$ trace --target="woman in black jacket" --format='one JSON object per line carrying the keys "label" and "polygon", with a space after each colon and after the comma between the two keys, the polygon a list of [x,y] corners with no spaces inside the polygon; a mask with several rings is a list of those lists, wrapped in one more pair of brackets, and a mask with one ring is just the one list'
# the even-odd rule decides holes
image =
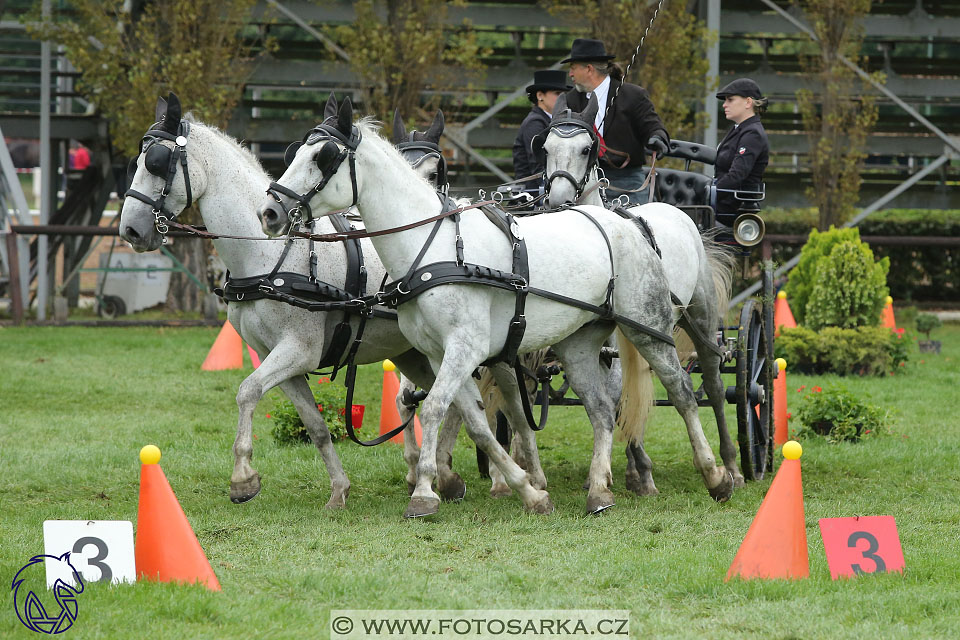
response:
{"label": "woman in black jacket", "polygon": [[[723,108],[727,119],[735,123],[718,146],[715,170],[715,184],[717,188],[717,200],[716,204],[717,222],[731,227],[742,207],[752,201],[738,199],[732,191],[762,192],[763,175],[769,159],[769,146],[767,136],[760,121],[760,114],[766,109],[767,99],[763,97],[757,84],[748,78],[740,78],[730,83],[716,94],[718,99],[723,101]],[[753,200],[751,208],[755,210],[757,201]]]}

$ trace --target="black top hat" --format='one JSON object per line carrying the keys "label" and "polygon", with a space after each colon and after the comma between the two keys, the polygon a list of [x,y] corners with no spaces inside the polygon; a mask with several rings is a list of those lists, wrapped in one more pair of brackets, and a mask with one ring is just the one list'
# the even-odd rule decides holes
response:
{"label": "black top hat", "polygon": [[567,91],[573,88],[568,82],[568,74],[562,70],[538,70],[534,72],[534,83],[526,87],[526,94],[531,95],[538,91]]}
{"label": "black top hat", "polygon": [[580,38],[574,40],[569,57],[561,61],[562,63],[575,62],[605,62],[615,58],[615,56],[607,54],[604,44],[601,40]]}
{"label": "black top hat", "polygon": [[763,97],[760,89],[757,83],[751,79],[747,78],[739,78],[734,80],[720,90],[716,95],[717,99],[721,100],[725,99],[728,95],[747,97],[755,99],[760,99]]}

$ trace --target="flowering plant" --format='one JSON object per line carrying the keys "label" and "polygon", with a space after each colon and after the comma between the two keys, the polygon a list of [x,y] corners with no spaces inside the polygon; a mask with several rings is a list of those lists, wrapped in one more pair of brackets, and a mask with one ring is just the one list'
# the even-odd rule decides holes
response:
{"label": "flowering plant", "polygon": [[[346,438],[346,431],[344,413],[346,390],[343,385],[330,382],[328,378],[320,378],[317,385],[313,389],[314,398],[334,442]],[[293,404],[285,399],[277,403],[270,415],[274,423],[272,433],[275,440],[281,444],[311,443],[310,437]],[[354,411],[354,429],[359,429],[360,425],[356,415],[360,412]]]}
{"label": "flowering plant", "polygon": [[842,387],[824,390],[819,386],[814,386],[809,394],[805,395],[796,414],[802,426],[798,435],[811,434],[824,435],[829,442],[857,441],[866,436],[875,435],[882,432],[890,420],[889,412],[868,404]]}

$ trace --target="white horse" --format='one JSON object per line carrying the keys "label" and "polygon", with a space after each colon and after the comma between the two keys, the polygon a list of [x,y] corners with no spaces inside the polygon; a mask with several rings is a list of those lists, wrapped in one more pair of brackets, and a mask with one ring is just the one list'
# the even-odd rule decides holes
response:
{"label": "white horse", "polygon": [[[182,134],[187,153],[190,196],[196,203],[207,228],[213,234],[252,237],[260,240],[214,239],[216,249],[234,279],[268,274],[278,263],[285,244],[265,237],[255,213],[270,180],[253,154],[218,129],[196,122],[181,122],[179,101],[172,92],[168,101],[159,99],[156,116],[160,124],[145,135],[147,146],[138,158],[131,189],[156,200],[166,188],[164,201],[155,207],[129,195],[122,206],[120,234],[137,251],[157,250],[163,239],[154,210],[170,219],[181,213],[189,202],[182,167],[169,174],[169,161],[178,142],[171,140]],[[239,413],[230,496],[235,503],[255,498],[261,488],[259,474],[252,466],[252,416],[258,402],[269,389],[279,385],[295,406],[326,466],[332,491],[327,507],[345,507],[350,485],[304,375],[317,367],[344,315],[341,311],[313,312],[270,299],[232,302],[228,305],[228,320],[261,358],[262,364],[241,384],[237,396]],[[403,373],[427,389],[435,378],[427,360],[410,347],[394,319],[370,318],[357,354],[357,363],[373,363],[390,357]],[[448,500],[463,498],[465,487],[461,478],[449,468],[450,455],[460,426],[460,416],[452,409],[442,436],[438,491]],[[343,288],[347,270],[346,250],[342,243],[316,244],[318,280]],[[305,241],[293,242],[281,270],[309,274],[309,247]],[[404,457],[408,465],[408,483],[412,491],[419,454],[411,422],[404,436]],[[369,241],[363,241],[363,255],[370,283],[378,284],[385,271]],[[315,227],[318,232],[334,231],[326,219]],[[355,335],[357,318],[350,318],[351,335]]]}
{"label": "white horse", "polygon": [[[511,318],[526,325],[518,349],[521,354],[553,344],[575,392],[581,398],[594,426],[594,450],[586,509],[591,512],[612,501],[610,465],[614,410],[613,401],[604,388],[597,353],[615,323],[619,331],[625,397],[630,395],[636,379],[636,350],[651,364],[685,422],[698,468],[711,495],[722,502],[733,493],[733,477],[717,463],[701,427],[689,376],[683,370],[668,334],[676,322],[662,265],[636,225],[601,207],[586,207],[512,221],[511,240],[479,210],[463,212],[458,225],[447,219],[373,237],[374,246],[392,277],[409,274],[391,289],[399,294],[430,280],[437,263],[459,264],[457,236],[464,238],[463,259],[477,279],[431,288],[399,306],[400,328],[418,350],[427,355],[438,375],[422,409],[424,433],[416,486],[405,516],[426,515],[438,511],[440,499],[430,488],[437,471],[437,435],[446,408],[456,398],[470,435],[500,469],[527,509],[540,513],[553,511],[547,492],[532,487],[523,472],[489,433],[471,374],[481,363],[500,355],[510,335]],[[443,209],[432,186],[420,179],[367,119],[353,125],[352,104],[347,99],[340,107],[336,125],[315,128],[278,183],[317,216],[356,205],[369,233],[422,222]],[[291,223],[285,205],[268,196],[259,212],[268,233],[281,234]],[[509,274],[514,267],[514,247],[523,238],[529,257],[529,282],[511,276],[503,280],[487,268]],[[536,289],[520,315],[517,295]],[[481,285],[485,273],[499,287]],[[565,296],[577,304],[558,302],[555,296]],[[497,379],[505,393],[508,385]]]}
{"label": "white horse", "polygon": [[[744,479],[737,462],[737,451],[728,431],[725,418],[725,389],[720,374],[721,357],[715,342],[715,333],[726,310],[732,274],[733,258],[722,246],[701,235],[689,215],[676,207],[663,203],[652,203],[631,207],[628,211],[646,221],[662,254],[662,265],[671,291],[685,310],[679,322],[693,340],[703,373],[704,386],[715,414],[720,440],[720,453],[726,469],[732,473],[736,487],[743,486]],[[592,128],[598,107],[596,98],[592,96],[584,113],[569,112],[565,97],[561,96],[555,105],[552,126],[543,134],[542,151],[546,157],[545,175],[548,207],[559,207],[571,204],[604,205],[599,189],[596,156],[591,152],[596,141]],[[627,485],[640,495],[656,493],[651,471],[651,463],[643,447],[643,428],[629,433],[627,451]]]}

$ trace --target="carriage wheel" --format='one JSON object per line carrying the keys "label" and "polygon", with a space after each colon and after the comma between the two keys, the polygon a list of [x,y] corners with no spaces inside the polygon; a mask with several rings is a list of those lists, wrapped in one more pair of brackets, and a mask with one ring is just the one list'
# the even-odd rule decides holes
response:
{"label": "carriage wheel", "polygon": [[772,404],[774,363],[768,356],[768,336],[760,306],[753,300],[747,300],[742,308],[738,333],[736,365],[736,385],[735,389],[738,425],[738,436],[742,471],[746,480],[761,480],[770,465],[772,454]]}

